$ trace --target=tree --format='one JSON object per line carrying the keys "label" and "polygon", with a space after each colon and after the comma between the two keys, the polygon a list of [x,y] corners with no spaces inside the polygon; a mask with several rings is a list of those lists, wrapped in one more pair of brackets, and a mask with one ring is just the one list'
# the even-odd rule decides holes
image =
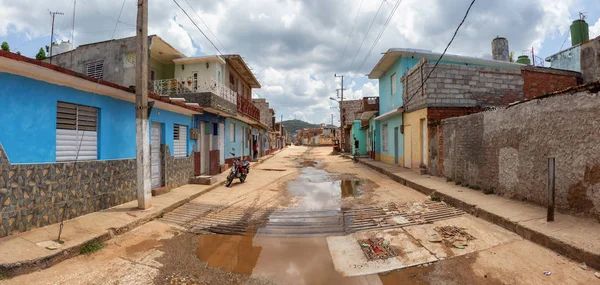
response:
{"label": "tree", "polygon": [[21,52],[19,51],[17,51],[16,54],[21,55]]}
{"label": "tree", "polygon": [[39,52],[38,52],[35,57],[37,58],[35,59],[42,60],[46,59],[46,53],[43,48],[40,48]]}
{"label": "tree", "polygon": [[2,43],[0,47],[1,50],[10,52],[10,48],[7,42],[5,41],[3,42]]}
{"label": "tree", "polygon": [[511,51],[509,54],[509,62],[514,62],[514,51]]}

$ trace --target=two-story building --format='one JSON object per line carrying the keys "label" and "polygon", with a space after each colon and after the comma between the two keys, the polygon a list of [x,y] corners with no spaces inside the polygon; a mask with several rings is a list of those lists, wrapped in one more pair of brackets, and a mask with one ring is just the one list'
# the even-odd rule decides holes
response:
{"label": "two-story building", "polygon": [[[503,49],[507,54],[500,56],[496,59],[485,59],[466,56],[447,54],[435,65],[441,54],[429,51],[410,49],[389,49],[368,76],[372,79],[379,79],[380,91],[380,115],[375,118],[376,128],[381,130],[381,160],[410,168],[427,170],[434,175],[439,174],[443,159],[440,145],[441,121],[447,118],[461,116],[494,108],[504,107],[513,102],[535,97],[544,93],[576,85],[580,80],[580,74],[576,72],[524,65],[508,61],[508,49]],[[507,41],[502,38],[498,38],[493,41]]]}
{"label": "two-story building", "polygon": [[[255,76],[240,55],[212,55],[196,57],[187,57],[157,36],[149,36],[149,89],[164,98],[203,108],[204,114],[194,116],[190,132],[195,142],[196,174],[217,174],[223,169],[222,165],[232,163],[234,157],[239,156],[249,159],[262,156],[268,148],[269,133],[267,124],[261,123],[260,112],[252,103],[252,89],[261,87]],[[52,57],[52,63],[97,78],[125,86],[135,85],[135,37],[82,45],[73,50]]]}

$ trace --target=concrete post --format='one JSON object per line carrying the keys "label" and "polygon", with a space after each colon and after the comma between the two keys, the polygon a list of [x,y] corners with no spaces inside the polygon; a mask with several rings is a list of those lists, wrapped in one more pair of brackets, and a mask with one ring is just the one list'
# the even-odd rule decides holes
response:
{"label": "concrete post", "polygon": [[138,208],[143,209],[147,209],[151,207],[151,188],[150,165],[149,135],[148,108],[148,33],[147,29],[148,17],[148,5],[147,0],[138,0],[137,26],[136,69],[136,147],[137,173],[137,186]]}

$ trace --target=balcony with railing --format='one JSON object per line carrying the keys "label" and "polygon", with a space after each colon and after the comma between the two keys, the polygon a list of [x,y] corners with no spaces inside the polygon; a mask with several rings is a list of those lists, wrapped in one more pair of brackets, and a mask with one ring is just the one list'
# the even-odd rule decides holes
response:
{"label": "balcony with railing", "polygon": [[226,112],[230,114],[237,114],[239,94],[225,85],[211,78],[195,78],[189,77],[187,78],[176,78],[153,81],[152,87],[154,92],[162,96],[174,98],[184,98],[189,103],[198,103],[201,107]]}
{"label": "balcony with railing", "polygon": [[253,102],[244,98],[240,95],[238,93],[237,98],[237,111],[246,115],[254,119],[255,120],[260,122],[260,110],[256,107],[254,106]]}

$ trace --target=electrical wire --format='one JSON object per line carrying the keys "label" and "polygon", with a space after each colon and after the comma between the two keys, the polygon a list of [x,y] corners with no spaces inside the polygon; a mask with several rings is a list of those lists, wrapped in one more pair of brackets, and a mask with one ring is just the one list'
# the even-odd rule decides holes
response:
{"label": "electrical wire", "polygon": [[[98,14],[105,17],[115,20],[115,19],[109,16],[103,14],[98,11],[92,7],[87,5],[85,0],[81,2],[88,7],[93,11]],[[128,23],[118,20],[117,20],[119,23],[131,26],[136,27],[136,25]]]}
{"label": "electrical wire", "polygon": [[206,27],[211,35],[213,36],[220,45],[223,50],[227,53],[227,51],[225,47],[220,41],[218,38],[212,31],[209,27],[203,20],[200,16],[195,10],[188,0],[185,0],[188,5],[200,20]]}
{"label": "electrical wire", "polygon": [[445,54],[455,38],[460,28],[463,24],[467,17],[472,7],[475,2],[475,0],[473,0],[470,4],[462,20],[459,24],[454,33],[453,36],[448,44],[444,50],[442,54],[436,62],[434,66],[430,71],[425,79],[420,86],[412,96],[405,102],[404,101],[404,106],[408,106],[407,105],[418,92],[423,88],[425,83],[429,78]]}
{"label": "electrical wire", "polygon": [[354,21],[349,35],[348,36],[341,59],[342,60],[344,59],[347,49],[349,41],[353,33],[356,22],[358,17],[360,13],[361,8],[363,3],[363,0],[361,0],[360,4],[359,5],[357,13],[354,19]]}
{"label": "electrical wire", "polygon": [[123,0],[122,6],[119,13],[115,26],[114,30],[113,31],[113,35],[112,33],[111,39],[114,39],[114,36],[119,23],[122,12],[125,4],[126,0]]}
{"label": "electrical wire", "polygon": [[357,74],[362,67],[363,67],[366,62],[368,58],[379,41],[384,32],[391,21],[396,11],[400,4],[403,0],[398,0],[389,15],[384,25],[373,43],[370,48],[368,52],[358,68],[356,69],[355,74]]}
{"label": "electrical wire", "polygon": [[223,54],[207,35],[205,34],[193,20],[185,10],[186,9],[182,8],[180,4],[175,0],[172,1],[175,2],[175,3],[182,11],[194,25],[201,33],[211,44],[217,51],[219,54],[223,56]]}
{"label": "electrical wire", "polygon": [[382,1],[368,29],[355,55],[354,56],[352,61],[348,67],[347,70],[350,71],[352,66],[364,43],[370,31],[370,30],[374,23],[385,1],[386,0],[382,0]]}

